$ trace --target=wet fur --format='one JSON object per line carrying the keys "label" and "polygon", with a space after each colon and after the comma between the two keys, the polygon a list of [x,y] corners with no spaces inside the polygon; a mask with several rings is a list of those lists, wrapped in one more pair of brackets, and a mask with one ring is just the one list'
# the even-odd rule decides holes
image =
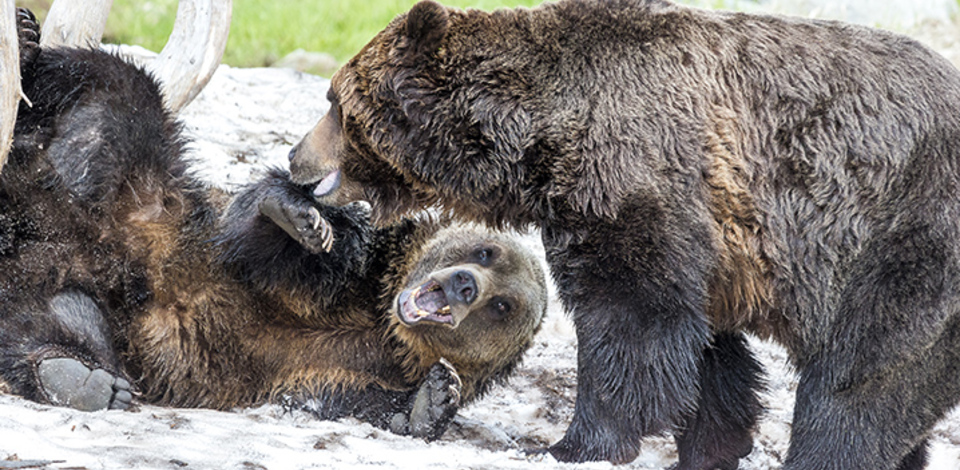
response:
{"label": "wet fur", "polygon": [[[105,52],[77,49],[45,49],[23,69],[23,88],[33,105],[21,104],[12,154],[0,180],[0,358],[0,374],[7,390],[44,403],[49,400],[36,376],[37,364],[46,357],[69,357],[133,381],[143,402],[223,409],[274,401],[310,409],[323,419],[352,415],[397,432],[395,414],[409,413],[419,387],[438,358],[450,356],[456,367],[454,348],[485,341],[482,334],[458,344],[406,341],[390,312],[395,294],[410,281],[408,270],[423,267],[420,259],[443,228],[471,244],[504,236],[427,216],[408,218],[386,228],[371,227],[365,208],[317,206],[322,216],[333,226],[336,239],[332,252],[313,255],[258,211],[258,202],[270,195],[294,202],[310,200],[308,190],[291,182],[286,172],[275,170],[230,197],[190,176],[179,125],[164,109],[156,83],[140,69]],[[517,315],[534,321],[505,339],[508,347],[481,347],[482,354],[458,371],[463,381],[461,404],[477,399],[490,385],[506,379],[530,344],[547,300]],[[67,320],[49,305],[62,292],[77,292],[84,314]],[[540,267],[530,279],[503,279],[507,283],[529,286],[533,294],[545,291]],[[445,329],[424,327],[408,337],[445,338]],[[100,329],[99,338],[80,333]]]}
{"label": "wet fur", "polygon": [[294,179],[307,185],[330,169],[341,168],[346,184],[330,201],[369,199],[380,222],[438,200],[454,214],[493,225],[539,226],[560,297],[574,318],[578,335],[578,393],[574,418],[564,438],[549,450],[559,460],[630,462],[638,453],[641,436],[675,431],[682,468],[732,468],[749,452],[758,413],[761,370],[744,343],[743,331],[771,338],[785,345],[801,376],[787,468],[923,468],[929,430],[960,398],[956,373],[960,327],[960,177],[960,74],[946,60],[905,36],[840,23],[689,9],[659,0],[565,0],[531,9],[463,11],[424,1],[393,21],[332,78],[332,112],[299,145],[291,166]]}

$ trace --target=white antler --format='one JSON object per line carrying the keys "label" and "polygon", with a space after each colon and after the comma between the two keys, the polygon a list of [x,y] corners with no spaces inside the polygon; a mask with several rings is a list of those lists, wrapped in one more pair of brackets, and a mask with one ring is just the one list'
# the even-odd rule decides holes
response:
{"label": "white antler", "polygon": [[219,64],[226,45],[232,13],[232,0],[180,0],[178,8],[177,17],[172,34],[159,56],[151,65],[154,75],[161,81],[167,107],[175,113],[195,98],[207,83]]}
{"label": "white antler", "polygon": [[67,1],[55,1],[48,12],[41,29],[41,47],[70,46],[85,46],[94,47],[99,45],[105,29],[107,19],[113,0],[69,0]]}
{"label": "white antler", "polygon": [[[160,55],[151,65],[152,72],[162,83],[166,106],[175,113],[191,101],[207,83],[219,64],[226,45],[232,13],[232,0],[181,0],[179,4],[176,22],[170,38]],[[96,46],[101,40],[113,0],[68,0],[54,2],[45,19],[41,33],[41,47],[72,46]],[[17,18],[14,0],[0,0],[0,120],[0,171],[6,161],[12,142],[18,104],[21,96]]]}
{"label": "white antler", "polygon": [[[232,13],[232,0],[180,0],[173,32],[157,59],[150,64],[150,68],[156,78],[162,83],[166,104],[171,111],[176,112],[191,101],[207,83],[219,64],[226,45]],[[113,0],[66,0],[54,2],[43,24],[41,38],[41,46],[86,46],[99,44]]]}
{"label": "white antler", "polygon": [[19,62],[19,51],[16,9],[14,0],[0,0],[0,96],[0,139],[0,171],[5,164],[13,139],[13,135],[18,105],[21,94]]}

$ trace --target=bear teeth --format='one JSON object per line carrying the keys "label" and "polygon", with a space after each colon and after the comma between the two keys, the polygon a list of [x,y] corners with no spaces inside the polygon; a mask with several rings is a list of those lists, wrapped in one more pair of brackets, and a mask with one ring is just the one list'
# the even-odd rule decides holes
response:
{"label": "bear teeth", "polygon": [[[440,315],[448,315],[451,313],[451,309],[449,305],[447,305],[435,311],[435,314]],[[422,318],[427,316],[431,314],[431,312],[418,308],[416,312],[417,317]]]}
{"label": "bear teeth", "polygon": [[411,294],[415,308],[413,314],[418,318],[423,318],[432,315],[449,315],[451,310],[443,293],[443,289],[442,285],[434,281],[430,281],[415,288]]}

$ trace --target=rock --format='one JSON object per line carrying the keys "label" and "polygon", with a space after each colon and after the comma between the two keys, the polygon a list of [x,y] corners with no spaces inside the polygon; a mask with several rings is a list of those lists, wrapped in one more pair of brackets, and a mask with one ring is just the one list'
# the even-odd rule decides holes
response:
{"label": "rock", "polygon": [[334,57],[330,54],[318,52],[309,52],[302,49],[296,49],[271,65],[272,67],[289,68],[302,72],[328,77],[332,75],[337,69],[339,65]]}

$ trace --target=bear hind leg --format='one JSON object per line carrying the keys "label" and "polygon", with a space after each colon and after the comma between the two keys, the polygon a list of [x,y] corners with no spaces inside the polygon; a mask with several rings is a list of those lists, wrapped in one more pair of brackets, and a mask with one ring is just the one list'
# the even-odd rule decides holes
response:
{"label": "bear hind leg", "polygon": [[101,308],[88,296],[78,291],[65,291],[55,296],[49,303],[49,316],[68,339],[64,345],[51,345],[38,354],[35,366],[36,381],[42,393],[51,403],[84,411],[93,411],[103,409],[127,409],[132,401],[132,387],[127,380],[68,351],[77,350],[89,355],[93,360],[117,369],[117,361],[107,333],[107,329]]}
{"label": "bear hind leg", "polygon": [[839,294],[835,313],[818,316],[822,322],[812,325],[809,337],[817,339],[810,355],[797,360],[800,373],[790,446],[784,469],[877,469],[915,468],[925,460],[925,447],[921,444],[932,428],[960,399],[960,384],[956,380],[956,365],[960,360],[960,295],[953,288],[960,283],[960,256],[955,244],[960,235],[946,217],[925,218],[901,226],[867,243],[848,273],[849,282]]}
{"label": "bear hind leg", "polygon": [[757,393],[762,387],[762,366],[753,356],[743,335],[736,333],[719,333],[714,336],[712,344],[705,349],[701,366],[700,393],[697,413],[688,419],[683,431],[676,437],[679,461],[674,470],[712,469],[735,470],[739,464],[739,459],[749,454],[753,446],[752,432],[763,408]]}
{"label": "bear hind leg", "polygon": [[[888,330],[894,337],[884,337],[862,324],[858,331],[867,331],[866,340],[861,344],[849,335],[833,344],[836,349],[820,355],[802,367],[797,396],[790,449],[784,466],[785,470],[814,468],[827,469],[920,469],[925,466],[927,457],[926,437],[932,427],[955,405],[960,394],[960,384],[955,381],[955,365],[960,362],[960,319],[950,312],[939,316],[948,319],[933,342],[910,346],[907,341],[899,342],[897,334],[909,330],[903,327]],[[931,311],[912,309],[908,318],[931,318]],[[882,309],[876,309],[873,315],[882,315]],[[912,331],[914,340],[921,336]]]}
{"label": "bear hind leg", "polygon": [[945,410],[918,396],[901,388],[885,394],[869,386],[853,391],[822,393],[813,390],[816,386],[811,384],[812,380],[802,378],[798,390],[791,442],[783,470],[796,470],[812,468],[823,469],[919,470],[926,466],[927,452],[925,435]]}
{"label": "bear hind leg", "polygon": [[897,468],[897,470],[920,470],[925,469],[928,461],[929,441],[925,440],[905,457]]}
{"label": "bear hind leg", "polygon": [[37,366],[38,379],[44,392],[52,403],[84,411],[94,411],[104,409],[127,409],[132,401],[131,387],[128,381],[99,368],[91,369],[79,360],[68,357],[53,357],[42,360]]}

